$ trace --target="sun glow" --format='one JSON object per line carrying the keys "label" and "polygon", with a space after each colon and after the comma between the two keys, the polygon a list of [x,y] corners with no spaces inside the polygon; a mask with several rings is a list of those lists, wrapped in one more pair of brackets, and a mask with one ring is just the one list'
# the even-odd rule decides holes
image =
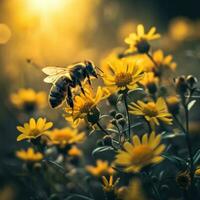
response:
{"label": "sun glow", "polygon": [[34,11],[43,12],[47,13],[45,12],[52,12],[56,11],[61,8],[64,4],[65,3],[71,1],[69,0],[66,1],[62,0],[29,0],[28,2],[29,8],[33,10]]}

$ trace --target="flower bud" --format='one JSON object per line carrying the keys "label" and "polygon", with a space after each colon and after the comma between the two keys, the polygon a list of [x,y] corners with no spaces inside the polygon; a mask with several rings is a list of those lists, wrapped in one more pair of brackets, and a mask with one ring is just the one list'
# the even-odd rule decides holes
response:
{"label": "flower bud", "polygon": [[138,51],[138,52],[143,54],[144,53],[148,53],[150,48],[150,47],[149,43],[145,40],[141,40],[137,45],[136,47]]}
{"label": "flower bud", "polygon": [[112,119],[111,122],[113,125],[117,126],[117,120],[116,119]]}
{"label": "flower bud", "polygon": [[115,117],[117,119],[125,118],[123,117],[125,116],[121,113],[117,113]]}
{"label": "flower bud", "polygon": [[100,113],[99,109],[95,107],[96,108],[92,108],[90,112],[87,114],[87,118],[88,122],[92,123],[93,124],[97,123],[99,121]]}
{"label": "flower bud", "polygon": [[180,105],[179,106],[180,100],[179,101],[178,97],[174,96],[170,96],[166,98],[166,102],[167,102],[168,109],[171,113],[176,115],[177,114],[179,113]]}
{"label": "flower bud", "polygon": [[122,127],[124,127],[126,124],[126,120],[124,118],[120,118],[122,119],[117,120],[118,124]]}
{"label": "flower bud", "polygon": [[181,189],[188,189],[191,183],[191,179],[188,171],[184,171],[186,172],[181,172],[177,174],[176,179],[176,181],[178,185]]}
{"label": "flower bud", "polygon": [[103,137],[103,142],[105,146],[112,146],[112,137],[109,135],[107,135]]}
{"label": "flower bud", "polygon": [[186,80],[184,76],[181,76],[175,79],[175,81],[176,89],[178,93],[182,95],[186,93],[188,89],[188,86]]}
{"label": "flower bud", "polygon": [[150,94],[155,94],[157,91],[157,87],[155,83],[156,82],[152,82],[152,83],[147,84],[147,86],[146,86]]}
{"label": "flower bud", "polygon": [[194,86],[198,81],[199,80],[195,77],[191,75],[188,75],[186,79],[187,83],[190,88],[193,88]]}
{"label": "flower bud", "polygon": [[111,116],[115,118],[116,112],[115,110],[112,110],[109,112],[110,116]]}
{"label": "flower bud", "polygon": [[100,147],[104,146],[104,144],[102,140],[100,138],[99,141],[98,139],[96,143],[98,147]]}

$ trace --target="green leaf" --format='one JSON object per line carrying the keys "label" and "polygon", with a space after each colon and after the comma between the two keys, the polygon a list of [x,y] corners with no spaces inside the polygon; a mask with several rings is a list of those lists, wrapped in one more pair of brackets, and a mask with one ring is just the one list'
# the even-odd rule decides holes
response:
{"label": "green leaf", "polygon": [[74,194],[72,195],[71,195],[68,197],[63,200],[94,200],[90,198],[82,195]]}
{"label": "green leaf", "polygon": [[123,97],[123,94],[119,94],[117,98],[117,102],[122,101]]}
{"label": "green leaf", "polygon": [[[131,129],[138,127],[142,126],[141,127],[143,126],[143,123],[141,122],[136,122],[138,123],[133,123],[135,124],[131,125]],[[123,132],[124,133],[129,130],[128,129],[129,128],[123,129],[122,133]]]}
{"label": "green leaf", "polygon": [[175,133],[163,132],[162,134],[161,132],[162,139],[168,139],[172,138],[185,136],[185,134],[183,133]]}
{"label": "green leaf", "polygon": [[93,155],[95,159],[99,159],[112,161],[114,159],[115,155],[115,149],[114,151],[113,147],[109,146],[104,146],[102,147],[97,147],[97,148],[93,150],[92,155]]}
{"label": "green leaf", "polygon": [[193,100],[189,102],[187,106],[188,110],[192,110],[190,109],[195,105],[196,101],[197,100]]}
{"label": "green leaf", "polygon": [[114,129],[109,128],[108,130],[107,128],[107,131],[118,134],[118,131]]}
{"label": "green leaf", "polygon": [[111,116],[109,115],[101,115],[99,119],[100,120],[104,118],[111,118]]}
{"label": "green leaf", "polygon": [[173,163],[178,167],[183,166],[187,166],[187,164],[185,160],[177,156],[165,155],[167,154],[163,155],[162,156],[167,159]]}
{"label": "green leaf", "polygon": [[198,149],[193,157],[194,163],[195,165],[200,159],[200,149],[199,150]]}
{"label": "green leaf", "polygon": [[128,93],[128,97],[130,100],[131,101],[137,102],[135,101],[143,99],[146,95],[145,91],[141,88],[137,88],[137,89],[129,91]]}

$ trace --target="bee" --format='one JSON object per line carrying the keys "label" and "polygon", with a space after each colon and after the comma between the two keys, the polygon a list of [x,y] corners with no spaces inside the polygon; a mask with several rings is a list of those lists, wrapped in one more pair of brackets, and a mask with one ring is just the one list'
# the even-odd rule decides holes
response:
{"label": "bee", "polygon": [[67,104],[73,109],[74,105],[73,100],[72,88],[74,88],[77,86],[81,87],[80,88],[82,93],[85,94],[85,92],[82,86],[82,81],[86,80],[86,78],[88,82],[91,86],[91,82],[90,77],[93,77],[98,78],[98,76],[95,65],[90,61],[86,60],[86,61],[73,64],[66,67],[46,67],[42,69],[43,72],[47,75],[48,75],[44,80],[44,82],[53,84],[50,91],[49,96],[49,102],[52,108],[55,108],[61,105],[64,101],[66,99]]}

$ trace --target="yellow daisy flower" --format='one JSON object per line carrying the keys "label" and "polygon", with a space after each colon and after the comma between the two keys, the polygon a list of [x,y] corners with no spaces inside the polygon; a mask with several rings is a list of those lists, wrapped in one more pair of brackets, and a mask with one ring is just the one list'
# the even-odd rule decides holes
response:
{"label": "yellow daisy flower", "polygon": [[137,51],[140,53],[148,53],[148,52],[150,48],[150,44],[147,42],[153,40],[160,38],[160,34],[156,33],[156,28],[154,27],[151,28],[148,33],[145,33],[144,26],[140,24],[137,27],[137,33],[131,33],[126,39],[125,37],[125,42],[130,45],[128,52],[132,52]]}
{"label": "yellow daisy flower", "polygon": [[109,91],[105,88],[103,88],[99,86],[96,92],[89,87],[85,87],[84,89],[85,91],[85,95],[81,93],[80,95],[76,95],[74,99],[74,106],[73,111],[68,105],[65,109],[65,119],[70,122],[72,122],[73,119],[73,122],[76,126],[90,113],[91,109],[95,108],[97,105],[99,103],[110,95]]}
{"label": "yellow daisy flower", "polygon": [[151,102],[145,103],[141,101],[137,101],[137,103],[131,103],[131,105],[129,107],[130,111],[129,112],[134,115],[144,116],[145,118],[150,124],[152,128],[156,125],[159,125],[159,121],[161,121],[167,124],[172,124],[172,119],[171,115],[168,111],[167,106],[163,98],[160,97],[156,102]]}
{"label": "yellow daisy flower", "polygon": [[104,176],[102,176],[103,188],[105,192],[107,192],[114,191],[116,187],[117,183],[118,185],[119,179],[118,177],[115,181],[113,179],[113,175],[111,175],[110,177],[109,175],[109,180]]}
{"label": "yellow daisy flower", "polygon": [[35,139],[46,133],[46,131],[52,127],[53,125],[53,123],[51,122],[46,122],[46,118],[39,118],[37,121],[33,118],[32,117],[29,121],[29,123],[25,123],[24,126],[17,126],[17,130],[22,133],[17,137],[17,141],[20,141],[26,139]]}
{"label": "yellow daisy flower", "polygon": [[155,164],[159,163],[164,159],[161,155],[162,153],[165,149],[165,145],[161,144],[160,143],[161,139],[161,135],[155,135],[155,132],[152,132],[148,138],[148,134],[144,134],[141,141],[137,135],[132,136],[132,143],[126,142],[125,142],[123,146],[124,150],[119,150],[118,155],[117,153],[115,163],[124,167],[125,167],[124,171],[127,172],[139,172],[143,167],[148,165],[151,164]]}
{"label": "yellow daisy flower", "polygon": [[99,160],[96,161],[96,166],[92,166],[90,165],[86,166],[86,170],[91,174],[94,176],[102,176],[108,174],[112,174],[114,173],[114,169],[111,167],[107,161]]}
{"label": "yellow daisy flower", "polygon": [[68,155],[74,157],[78,157],[82,155],[82,151],[81,150],[76,147],[78,146],[73,145],[68,152]]}
{"label": "yellow daisy flower", "polygon": [[168,110],[173,114],[178,114],[180,107],[180,99],[176,96],[170,96],[166,98],[166,102],[168,107]]}
{"label": "yellow daisy flower", "polygon": [[34,149],[32,148],[28,148],[27,151],[23,150],[18,151],[17,150],[16,155],[19,159],[29,162],[34,162],[41,161],[43,159],[43,155],[39,152],[34,152]]}
{"label": "yellow daisy flower", "polygon": [[136,63],[129,63],[121,61],[117,61],[110,64],[110,73],[108,73],[104,74],[103,79],[105,84],[110,90],[115,92],[121,90],[129,89],[132,90],[136,88],[137,87],[137,83],[143,78],[143,68],[140,66],[136,65]]}
{"label": "yellow daisy flower", "polygon": [[156,92],[157,88],[158,80],[160,80],[156,77],[155,77],[153,72],[146,72],[144,75],[144,77],[140,82],[144,87],[148,89],[148,91],[152,94]]}
{"label": "yellow daisy flower", "polygon": [[19,109],[23,109],[27,111],[32,111],[37,108],[44,108],[47,104],[47,97],[46,93],[41,91],[42,92],[36,92],[32,89],[25,89],[21,88],[23,89],[18,89],[20,90],[16,93],[11,94],[10,98],[11,102],[15,107]]}
{"label": "yellow daisy flower", "polygon": [[173,60],[173,56],[171,55],[169,55],[165,56],[162,50],[158,50],[154,52],[152,56],[153,60],[155,61],[157,65],[154,64],[150,59],[148,60],[146,59],[144,63],[144,65],[149,66],[145,68],[151,68],[151,72],[152,70],[155,74],[155,75],[159,76],[163,73],[161,72],[166,69],[166,70],[170,70],[174,71],[176,69],[177,65]]}
{"label": "yellow daisy flower", "polygon": [[57,129],[53,129],[53,130],[48,132],[47,134],[50,140],[50,144],[61,145],[59,146],[63,147],[69,144],[79,143],[84,141],[85,137],[85,133],[81,132],[80,134],[77,129],[73,129],[68,127],[67,128]]}

